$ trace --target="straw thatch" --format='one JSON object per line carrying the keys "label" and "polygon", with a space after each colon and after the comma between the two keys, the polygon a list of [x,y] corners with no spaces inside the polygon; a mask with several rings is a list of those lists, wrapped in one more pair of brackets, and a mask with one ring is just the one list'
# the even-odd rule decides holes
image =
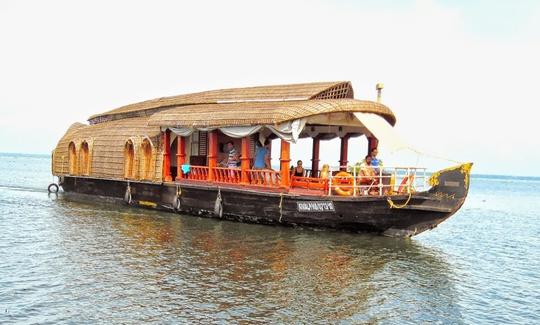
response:
{"label": "straw thatch", "polygon": [[341,112],[365,112],[378,114],[386,119],[390,124],[394,125],[396,121],[395,116],[389,108],[382,104],[374,102],[350,99],[322,99],[319,100],[285,101],[279,102],[248,102],[225,104],[208,104],[184,106],[166,110],[155,114],[149,118],[149,125],[154,126],[212,127],[248,125],[259,125],[276,124],[296,119],[322,114],[327,114]]}
{"label": "straw thatch", "polygon": [[[127,141],[131,140],[134,145],[135,152],[134,171],[133,179],[146,179],[150,181],[161,181],[162,150],[159,137],[160,133],[159,127],[148,126],[148,117],[119,120],[92,125],[87,125],[76,123],[72,125],[58,143],[53,153],[53,175],[70,175],[70,163],[76,164],[72,169],[72,174],[94,177],[100,177],[112,179],[124,179],[124,149]],[[149,169],[146,173],[142,170],[143,166],[139,162],[141,157],[140,148],[145,139],[152,144],[152,156],[149,163]],[[77,162],[70,162],[68,149],[72,142],[75,146]],[[85,155],[80,153],[84,142],[88,148],[88,158],[89,165],[84,166]]]}
{"label": "straw thatch", "polygon": [[213,104],[225,102],[230,103],[248,101],[272,101],[295,100],[322,99],[353,98],[353,90],[350,82],[320,82],[318,83],[311,83],[287,85],[264,86],[256,87],[223,89],[154,99],[124,106],[104,113],[94,115],[89,118],[89,123],[94,124],[118,119],[141,116],[149,116],[158,111],[172,107],[197,104]]}

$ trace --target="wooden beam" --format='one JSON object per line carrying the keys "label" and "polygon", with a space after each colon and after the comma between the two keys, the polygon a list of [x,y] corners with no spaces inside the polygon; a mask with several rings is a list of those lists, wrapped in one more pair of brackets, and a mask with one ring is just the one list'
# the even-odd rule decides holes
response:
{"label": "wooden beam", "polygon": [[312,152],[312,167],[311,165],[312,172],[311,177],[317,177],[318,175],[319,166],[320,158],[319,160],[320,144],[320,137],[316,136],[311,139],[313,139]]}
{"label": "wooden beam", "polygon": [[208,163],[208,180],[213,181],[214,179],[214,175],[213,170],[217,165],[218,140],[217,135],[217,130],[213,130],[208,133],[208,153],[207,157]]}
{"label": "wooden beam", "polygon": [[168,128],[166,131],[162,132],[162,137],[164,149],[163,158],[163,170],[162,172],[164,181],[168,182],[172,181],[172,179],[170,167],[171,166],[170,161],[171,157],[170,152],[170,132],[171,132]]}
{"label": "wooden beam", "polygon": [[340,160],[339,162],[340,166],[340,170],[346,171],[346,167],[348,163],[348,144],[349,136],[347,133],[345,136],[341,138],[340,155]]}
{"label": "wooden beam", "polygon": [[241,183],[244,184],[249,184],[248,171],[250,167],[250,140],[249,136],[247,136],[242,138],[241,149]]}
{"label": "wooden beam", "polygon": [[287,188],[291,187],[290,186],[290,143],[284,140],[281,140],[281,151],[280,164],[281,182],[281,186]]}
{"label": "wooden beam", "polygon": [[367,155],[370,155],[371,151],[376,148],[378,148],[378,139],[377,139],[374,137],[367,137],[368,141],[368,146]]}
{"label": "wooden beam", "polygon": [[176,179],[180,179],[183,178],[183,172],[181,167],[184,163],[185,165],[186,155],[185,151],[186,149],[186,138],[178,135],[177,140],[177,175]]}

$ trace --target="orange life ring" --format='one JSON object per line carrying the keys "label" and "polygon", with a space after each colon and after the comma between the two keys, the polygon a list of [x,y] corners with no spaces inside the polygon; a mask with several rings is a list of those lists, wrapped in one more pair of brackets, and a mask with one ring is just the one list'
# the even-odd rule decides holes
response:
{"label": "orange life ring", "polygon": [[414,178],[414,174],[410,174],[412,175],[406,176],[404,177],[398,189],[398,193],[404,193],[408,190],[407,189],[409,183],[409,179],[410,177],[410,181],[411,191],[413,191]]}
{"label": "orange life ring", "polygon": [[334,186],[334,191],[338,194],[342,196],[351,196],[353,193],[353,188],[354,182],[353,178],[351,174],[347,172],[341,171],[334,176],[335,183],[338,185],[346,185],[348,189],[342,189],[338,186]]}

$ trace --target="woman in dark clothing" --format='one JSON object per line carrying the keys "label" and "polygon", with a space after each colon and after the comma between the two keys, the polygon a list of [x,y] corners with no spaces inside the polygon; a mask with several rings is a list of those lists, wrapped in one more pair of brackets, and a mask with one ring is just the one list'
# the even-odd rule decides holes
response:
{"label": "woman in dark clothing", "polygon": [[297,161],[297,165],[295,168],[294,166],[292,171],[293,171],[292,175],[295,176],[304,177],[305,173],[305,170],[302,165],[302,161],[300,160]]}

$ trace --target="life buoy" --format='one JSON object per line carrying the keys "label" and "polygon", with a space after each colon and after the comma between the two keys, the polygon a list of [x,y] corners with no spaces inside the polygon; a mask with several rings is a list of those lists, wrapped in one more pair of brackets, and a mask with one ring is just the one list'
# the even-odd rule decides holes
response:
{"label": "life buoy", "polygon": [[53,183],[51,183],[48,187],[48,193],[52,193],[54,194],[58,193],[59,189],[59,186],[57,184]]}
{"label": "life buoy", "polygon": [[[335,184],[334,190],[338,195],[345,196],[350,196],[353,194],[353,190],[354,180],[351,174],[347,172],[342,171],[342,172],[337,173],[334,177]],[[335,185],[338,185],[347,186],[347,188],[346,189],[342,189],[338,186]]]}
{"label": "life buoy", "polygon": [[[414,174],[410,174],[412,175],[406,176],[404,177],[398,189],[398,193],[401,194],[407,192],[407,190],[410,181],[410,183],[410,188],[412,193],[414,190],[413,186],[414,182]],[[410,180],[409,182],[409,178]]]}

